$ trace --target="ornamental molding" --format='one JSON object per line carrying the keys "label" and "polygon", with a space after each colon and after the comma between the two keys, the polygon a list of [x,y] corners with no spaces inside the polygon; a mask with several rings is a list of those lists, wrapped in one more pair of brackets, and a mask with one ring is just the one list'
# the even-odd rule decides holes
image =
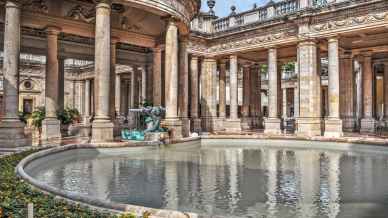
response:
{"label": "ornamental molding", "polygon": [[66,17],[70,18],[74,20],[79,20],[83,21],[87,23],[93,23],[95,20],[95,7],[88,7],[81,5],[76,5],[73,7],[67,12]]}
{"label": "ornamental molding", "polygon": [[[297,39],[297,33],[296,29],[288,29],[286,30],[279,30],[276,32],[267,34],[253,35],[249,34],[244,36],[236,37],[234,41],[229,41],[224,39],[217,43],[211,44],[209,47],[206,43],[202,43],[191,40],[188,47],[191,52],[209,55],[209,56],[216,55],[219,53],[225,53],[234,52],[237,50],[241,50],[255,48],[263,47],[282,43],[282,41],[288,41]],[[264,31],[267,33],[272,31]]]}
{"label": "ornamental molding", "polygon": [[345,29],[365,25],[379,23],[383,23],[388,21],[388,12],[381,12],[377,13],[369,14],[362,16],[354,17],[350,17],[346,19],[341,20],[329,21],[323,23],[312,25],[310,29],[312,33],[316,33],[329,31]]}
{"label": "ornamental molding", "polygon": [[41,13],[48,14],[48,8],[46,0],[28,0],[30,1],[26,1],[23,5],[23,9],[26,10]]}

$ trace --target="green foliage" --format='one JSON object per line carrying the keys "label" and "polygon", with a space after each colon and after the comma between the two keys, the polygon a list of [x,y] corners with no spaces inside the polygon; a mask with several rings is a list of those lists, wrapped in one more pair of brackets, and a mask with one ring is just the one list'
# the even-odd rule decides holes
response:
{"label": "green foliage", "polygon": [[32,123],[33,126],[40,129],[42,126],[42,122],[45,118],[45,108],[43,107],[39,107],[34,111],[33,111],[31,115]]}
{"label": "green foliage", "polygon": [[[117,215],[107,212],[98,211],[78,204],[73,204],[69,203],[64,200],[56,198],[52,195],[41,192],[32,188],[29,184],[18,178],[15,172],[15,167],[22,159],[36,151],[31,150],[5,157],[1,158],[0,159],[0,218],[4,217],[21,218],[27,217],[27,203],[33,203],[34,207],[34,216],[41,218],[64,218],[62,217],[71,218],[136,218],[136,216],[132,214],[123,214]],[[143,216],[148,217],[149,212]]]}
{"label": "green foliage", "polygon": [[80,120],[80,114],[78,110],[74,108],[64,108],[66,109],[57,111],[57,117],[59,121],[60,119],[61,124],[66,125],[77,122],[81,121]]}
{"label": "green foliage", "polygon": [[289,62],[283,65],[283,69],[284,71],[293,72],[295,71],[295,62]]}
{"label": "green foliage", "polygon": [[149,100],[145,99],[142,104],[143,107],[153,107],[153,102]]}
{"label": "green foliage", "polygon": [[26,113],[22,111],[19,111],[18,115],[21,122],[22,122],[26,124],[27,124],[27,120],[29,119],[31,115],[30,113]]}

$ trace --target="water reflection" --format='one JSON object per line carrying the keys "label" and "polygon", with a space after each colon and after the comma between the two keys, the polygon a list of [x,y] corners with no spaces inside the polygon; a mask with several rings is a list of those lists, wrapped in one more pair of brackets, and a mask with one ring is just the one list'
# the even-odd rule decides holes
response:
{"label": "water reflection", "polygon": [[97,153],[90,150],[72,151],[54,155],[50,160],[41,160],[31,163],[27,169],[28,173],[36,178],[56,187],[109,201],[193,212],[220,217],[330,217],[387,217],[388,211],[385,206],[388,202],[388,156],[365,153],[299,149],[284,149],[268,147],[235,147],[226,149],[221,147],[201,148],[184,148],[155,149],[139,152],[121,152],[118,156],[105,153]]}

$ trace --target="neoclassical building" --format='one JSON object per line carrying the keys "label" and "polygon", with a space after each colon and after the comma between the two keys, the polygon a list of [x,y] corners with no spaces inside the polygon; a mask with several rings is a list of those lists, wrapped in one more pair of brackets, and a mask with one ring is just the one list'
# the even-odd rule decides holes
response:
{"label": "neoclassical building", "polygon": [[273,135],[289,132],[303,136],[341,137],[345,132],[375,133],[378,123],[388,120],[388,2],[383,0],[296,0],[272,1],[261,7],[253,5],[252,9],[241,13],[233,6],[229,16],[218,18],[212,9],[221,1],[207,0],[210,11],[200,12],[201,0],[66,0],[62,1],[46,0],[2,0],[0,16],[3,57],[3,90],[2,94],[3,116],[0,125],[0,145],[23,145],[28,143],[24,133],[24,125],[18,120],[18,112],[24,103],[20,87],[22,76],[21,54],[44,56],[44,74],[39,85],[44,87],[44,104],[46,111],[42,135],[45,140],[60,138],[60,123],[56,117],[56,111],[66,106],[77,108],[84,117],[83,125],[91,128],[92,142],[113,141],[118,117],[128,115],[128,108],[137,108],[145,101],[151,101],[153,105],[166,107],[166,117],[162,124],[169,128],[173,140],[190,136],[190,132],[230,132],[255,131]]}

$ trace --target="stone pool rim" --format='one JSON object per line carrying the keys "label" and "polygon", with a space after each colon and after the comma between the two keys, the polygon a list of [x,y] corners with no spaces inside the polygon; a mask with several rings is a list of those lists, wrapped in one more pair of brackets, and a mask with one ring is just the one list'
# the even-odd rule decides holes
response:
{"label": "stone pool rim", "polygon": [[[188,212],[183,212],[165,209],[159,209],[134,205],[110,202],[93,198],[83,195],[69,192],[53,187],[33,178],[24,171],[24,168],[30,163],[35,160],[49,156],[53,154],[59,153],[71,150],[84,149],[102,149],[109,148],[113,149],[118,148],[134,148],[154,146],[159,146],[159,143],[144,143],[128,144],[119,144],[119,146],[115,143],[93,144],[84,143],[76,144],[71,144],[58,147],[54,147],[34,153],[26,157],[19,162],[15,169],[17,175],[33,187],[39,190],[62,198],[70,203],[79,203],[88,207],[91,207],[103,210],[108,210],[119,213],[131,213],[141,217],[146,212],[151,214],[151,217],[160,218],[167,218],[171,217],[178,218],[193,218],[208,217],[206,216]],[[339,150],[344,149],[348,150],[348,146],[352,147],[365,148],[369,149],[375,147],[384,150],[388,152],[388,147],[382,146],[382,143],[374,143],[370,141],[359,140],[355,141],[337,140],[310,140],[294,138],[266,138],[248,137],[238,138],[238,136],[228,136],[230,137],[221,136],[213,137],[207,137],[195,138],[174,143],[172,144],[185,144],[189,142],[213,141],[217,140],[234,141],[241,141],[248,140],[253,142],[262,141],[283,141],[304,142],[308,141],[318,143],[323,142],[333,142],[337,145],[336,148],[325,148],[329,150],[332,149]],[[300,146],[307,148],[309,147],[317,149],[322,147],[308,146]]]}

